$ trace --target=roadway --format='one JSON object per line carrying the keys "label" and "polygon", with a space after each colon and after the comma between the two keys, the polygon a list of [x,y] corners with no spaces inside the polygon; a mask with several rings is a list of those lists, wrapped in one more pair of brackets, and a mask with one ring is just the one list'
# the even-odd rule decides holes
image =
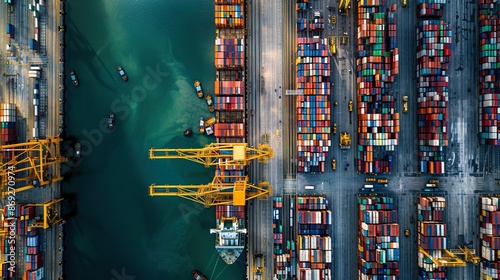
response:
{"label": "roadway", "polygon": [[[250,167],[251,181],[255,183],[262,181],[268,181],[273,187],[273,194],[280,193],[283,175],[283,163],[281,137],[282,132],[281,71],[282,56],[281,51],[281,1],[252,0],[248,2],[248,39],[249,45],[247,50],[248,64],[248,96],[249,110],[254,110],[254,116],[247,114],[250,123],[249,142],[253,147],[264,141],[262,134],[269,134],[268,143],[274,151],[274,158],[266,164],[259,164],[255,163]],[[272,224],[272,198],[265,200],[254,200],[250,202],[249,213],[249,242],[247,258],[249,271],[246,272],[251,280],[254,276],[250,272],[253,265],[253,254],[265,254],[265,279],[271,279],[273,263],[272,251],[273,245]]]}

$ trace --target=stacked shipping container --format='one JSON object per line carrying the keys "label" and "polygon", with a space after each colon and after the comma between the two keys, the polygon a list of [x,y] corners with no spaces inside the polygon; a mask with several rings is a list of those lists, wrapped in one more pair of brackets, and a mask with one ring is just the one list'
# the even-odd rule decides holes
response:
{"label": "stacked shipping container", "polygon": [[[29,228],[33,225],[35,216],[35,210],[34,206],[17,205],[13,206],[4,206],[3,210],[4,216],[4,222],[3,226],[10,234],[4,239],[2,239],[2,253],[8,256],[13,250],[16,254],[15,258],[16,264],[15,271],[21,273],[17,275],[25,275],[26,279],[42,279],[44,275],[41,235],[38,229],[34,228]],[[15,273],[11,272],[9,263],[2,263],[1,278],[15,277]],[[9,239],[10,236],[20,236],[16,239]],[[23,260],[19,260],[19,255],[23,255]],[[24,267],[20,266],[24,263]]]}
{"label": "stacked shipping container", "polygon": [[481,279],[485,279],[489,280],[496,279],[500,279],[500,256],[499,252],[500,248],[500,199],[497,197],[481,197],[480,200],[480,219],[479,217],[480,227],[481,252],[480,275]]}
{"label": "stacked shipping container", "polygon": [[367,279],[379,279],[394,280],[399,279],[399,235],[400,231],[393,198],[389,197],[365,197],[361,196],[357,198],[358,206],[358,279],[362,280]]}
{"label": "stacked shipping container", "polygon": [[17,139],[16,131],[17,113],[17,109],[15,104],[9,103],[0,103],[0,112],[1,140],[0,144],[9,144],[15,142]]}
{"label": "stacked shipping container", "polygon": [[[297,16],[297,37],[296,42],[297,48],[296,71],[296,90],[302,91],[304,95],[300,95],[296,98],[297,134],[297,168],[298,172],[324,172],[326,159],[331,142],[330,137],[331,122],[329,97],[330,93],[330,59],[328,51],[328,43],[327,39],[322,39],[316,36],[314,38],[306,37],[315,32],[323,30],[324,26],[324,19],[318,11],[315,11],[313,16],[307,14],[312,11],[307,0],[298,0],[296,4]],[[307,18],[313,18],[308,22]]]}
{"label": "stacked shipping container", "polygon": [[446,3],[447,0],[418,0],[417,3],[417,16],[420,17],[441,17],[443,14],[443,8]]}
{"label": "stacked shipping container", "polygon": [[[295,242],[288,240],[285,243],[283,240],[283,230],[282,226],[283,212],[283,204],[282,197],[273,197],[273,241],[274,247],[273,251],[274,267],[274,278],[279,280],[283,280],[290,279],[295,275],[295,271],[293,270],[296,266],[296,259]],[[293,198],[291,206],[293,208]],[[291,212],[293,209],[291,207]]]}
{"label": "stacked shipping container", "polygon": [[[443,215],[446,204],[444,197],[430,197],[418,196],[418,245],[428,252],[433,258],[440,258],[443,249],[447,249],[446,232],[446,224],[443,223]],[[419,269],[418,278],[420,280],[446,280],[447,278],[446,268],[437,266],[428,258],[422,253],[418,251],[418,265]]]}
{"label": "stacked shipping container", "polygon": [[214,126],[214,134],[218,142],[244,142],[246,133],[244,124],[243,113],[245,109],[245,81],[244,77],[245,57],[245,18],[244,16],[245,4],[243,0],[233,0],[229,1],[221,0],[215,1],[216,36],[215,45],[215,56],[216,78],[214,86],[216,117],[216,123]]}
{"label": "stacked shipping container", "polygon": [[398,143],[399,121],[399,113],[395,112],[394,103],[395,99],[390,88],[399,69],[399,57],[396,45],[396,20],[394,16],[395,5],[386,11],[383,0],[358,0],[358,22],[356,70],[358,90],[357,101],[358,129],[357,171],[364,173],[381,173],[392,172],[392,153]]}
{"label": "stacked shipping container", "polygon": [[297,275],[299,280],[332,280],[331,267],[331,238],[329,235],[329,227],[331,224],[331,211],[329,210],[328,200],[324,197],[299,197],[297,199],[297,222],[298,236],[297,240],[298,254],[298,267]]}
{"label": "stacked shipping container", "polygon": [[[445,158],[444,147],[448,145],[448,132],[447,128],[448,116],[448,81],[447,70],[451,55],[451,43],[452,37],[451,28],[446,22],[435,19],[424,19],[420,18],[418,22],[417,31],[417,59],[418,119],[417,128],[419,152],[418,151],[419,169],[420,172],[433,174],[445,174],[444,156]],[[439,17],[442,13],[442,9],[445,3],[443,0],[419,0],[418,9],[424,9],[417,12],[420,17]],[[434,11],[429,11],[428,6],[434,7]]]}
{"label": "stacked shipping container", "polygon": [[481,144],[495,145],[499,145],[499,141],[500,111],[499,101],[500,99],[500,56],[498,50],[498,45],[500,42],[500,15],[499,6],[496,0],[478,0],[479,7],[480,49],[479,55],[480,59],[479,64],[479,138]]}
{"label": "stacked shipping container", "polygon": [[326,158],[328,154],[328,148],[331,144],[330,135],[330,104],[329,100],[330,90],[330,58],[328,55],[328,44],[327,39],[298,37],[297,40],[297,80],[296,89],[303,91],[304,95],[297,96],[296,103],[296,109],[298,130],[297,136],[298,172],[324,172]]}

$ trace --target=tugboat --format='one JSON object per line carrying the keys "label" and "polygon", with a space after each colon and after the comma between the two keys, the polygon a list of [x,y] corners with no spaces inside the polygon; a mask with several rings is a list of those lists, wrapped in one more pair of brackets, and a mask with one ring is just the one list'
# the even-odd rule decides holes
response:
{"label": "tugboat", "polygon": [[122,66],[119,65],[117,69],[118,69],[118,72],[124,82],[128,81],[128,76],[124,70]]}
{"label": "tugboat", "polygon": [[75,87],[79,85],[79,81],[75,71],[73,70],[71,70],[70,73],[70,77],[72,82]]}
{"label": "tugboat", "polygon": [[199,129],[200,133],[202,133],[203,134],[205,130],[205,125],[204,118],[202,117],[200,117]]}
{"label": "tugboat", "polygon": [[214,112],[214,107],[213,98],[211,94],[207,93],[205,97],[208,107],[208,108],[210,112]]}
{"label": "tugboat", "polygon": [[203,98],[203,91],[201,85],[201,84],[197,79],[194,83],[194,86],[197,92],[197,94],[199,98]]}
{"label": "tugboat", "polygon": [[115,114],[113,113],[111,113],[108,118],[107,126],[108,130],[113,130],[115,126]]}
{"label": "tugboat", "polygon": [[193,133],[192,129],[189,129],[185,130],[183,134],[185,135],[183,136],[188,136],[192,135],[192,131]]}
{"label": "tugboat", "polygon": [[192,273],[194,279],[199,280],[208,280],[205,276],[198,271],[197,270],[193,270]]}

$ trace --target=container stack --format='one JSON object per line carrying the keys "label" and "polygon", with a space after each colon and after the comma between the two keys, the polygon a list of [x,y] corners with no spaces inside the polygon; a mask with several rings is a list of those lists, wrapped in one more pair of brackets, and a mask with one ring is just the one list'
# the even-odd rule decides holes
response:
{"label": "container stack", "polygon": [[[41,237],[37,229],[32,229],[24,239],[24,251],[26,252],[25,261],[25,265],[26,275],[35,275],[39,269],[42,269],[39,273],[43,271],[43,254],[41,251],[42,246],[41,245]],[[35,279],[34,277],[29,279]]]}
{"label": "container stack", "polygon": [[331,238],[329,234],[329,227],[331,224],[331,211],[329,210],[328,200],[324,197],[318,197],[306,196],[304,197],[297,197],[297,221],[298,235],[297,240],[298,254],[298,267],[297,276],[299,280],[310,280],[315,279],[328,280],[332,280],[331,263]]}
{"label": "container stack", "polygon": [[480,224],[481,255],[480,274],[481,279],[493,280],[494,279],[500,279],[500,257],[499,253],[500,247],[500,201],[499,197],[480,197],[480,216],[479,220]]}
{"label": "container stack", "polygon": [[[446,224],[443,223],[443,215],[446,204],[444,197],[432,197],[418,196],[418,245],[428,252],[433,258],[441,258],[443,249],[447,249],[446,228]],[[437,266],[428,258],[423,253],[418,252],[419,279],[439,280],[443,280],[447,279],[446,268]]]}
{"label": "container stack", "polygon": [[282,197],[274,197],[273,200],[273,250],[274,268],[274,272],[275,278],[280,279],[287,279],[287,275],[288,273],[286,268],[287,266],[286,260],[287,258],[284,253],[283,239],[282,237],[283,233],[282,224],[282,203],[283,205]]}
{"label": "container stack", "polygon": [[215,0],[215,24],[217,28],[244,28],[245,24],[244,9],[244,2],[240,0]]}
{"label": "container stack", "polygon": [[328,55],[328,44],[327,39],[298,37],[297,40],[298,57],[296,61],[297,65],[297,82],[296,89],[303,91],[304,95],[297,96],[296,102],[297,126],[298,124],[297,134],[298,172],[324,172],[325,168],[325,163],[329,147],[331,145],[330,134],[331,123],[330,120],[330,104],[329,100],[330,90],[330,58]]}
{"label": "container stack", "polygon": [[480,48],[479,57],[480,55],[479,69],[479,138],[481,144],[494,145],[499,145],[500,108],[499,106],[500,94],[500,57],[498,51],[498,45],[500,42],[500,15],[499,6],[496,0],[478,0],[479,10]]}
{"label": "container stack", "polygon": [[448,0],[418,0],[417,3],[417,17],[441,17],[443,14],[443,8],[447,1]]}
{"label": "container stack", "polygon": [[297,30],[300,31],[310,30],[313,31],[322,31],[324,28],[324,18],[319,16],[315,16],[311,21],[308,21],[307,18],[297,18]]}
{"label": "container stack", "polygon": [[[448,132],[447,128],[448,118],[448,80],[447,71],[450,60],[452,36],[451,27],[444,21],[437,19],[442,13],[445,1],[441,0],[419,0],[418,8],[425,11],[417,10],[419,17],[417,28],[417,56],[418,121],[417,126],[419,153],[419,171],[423,173],[436,174],[445,174],[445,166],[444,162],[445,156],[444,147],[448,146]],[[436,19],[422,19],[431,17]]]}
{"label": "container stack", "polygon": [[398,144],[399,124],[399,114],[395,110],[395,100],[391,88],[399,69],[399,57],[396,45],[396,18],[394,17],[395,5],[386,10],[383,0],[358,0],[358,21],[356,70],[358,90],[357,100],[358,132],[357,171],[364,173],[387,173],[392,172],[392,154]]}
{"label": "container stack", "polygon": [[8,38],[13,39],[14,39],[15,29],[13,25],[9,23],[7,23],[6,28],[6,33]]}
{"label": "container stack", "polygon": [[216,38],[215,43],[215,65],[217,69],[238,68],[244,67],[245,56],[244,51],[245,46],[243,38]]}
{"label": "container stack", "polygon": [[244,180],[245,174],[245,166],[226,165],[220,164],[216,166],[216,170],[215,172],[216,176],[221,176],[221,182],[226,183],[233,183],[240,180]]}
{"label": "container stack", "polygon": [[[3,226],[9,233],[19,237],[15,241],[12,245],[9,241],[8,237],[2,241],[2,251],[5,255],[9,253],[11,246],[15,247],[16,257],[16,272],[20,270],[20,275],[25,275],[27,279],[43,279],[43,257],[41,235],[38,229],[34,228],[29,228],[34,224],[35,210],[34,206],[18,205],[8,207],[10,206],[4,206],[3,210],[4,215]],[[2,266],[2,277],[9,276],[9,264],[5,262]],[[23,256],[23,262],[19,261],[19,256]],[[24,262],[24,267],[20,266]]]}
{"label": "container stack", "polygon": [[399,246],[399,236],[400,232],[397,214],[393,198],[389,197],[366,197],[360,196],[358,199],[358,211],[359,215],[358,224],[358,279],[381,279],[394,280],[399,279],[399,261],[400,257]]}
{"label": "container stack", "polygon": [[218,142],[228,143],[229,142],[244,142],[246,133],[244,121],[245,101],[245,79],[244,75],[245,65],[245,2],[242,0],[215,0],[215,7],[216,32],[215,47],[215,56],[216,78],[214,85],[214,102],[216,113],[216,123],[214,126],[214,134]]}
{"label": "container stack", "polygon": [[17,113],[16,105],[11,103],[0,103],[0,115],[1,137],[1,144],[7,144],[14,143],[17,139],[16,131]]}

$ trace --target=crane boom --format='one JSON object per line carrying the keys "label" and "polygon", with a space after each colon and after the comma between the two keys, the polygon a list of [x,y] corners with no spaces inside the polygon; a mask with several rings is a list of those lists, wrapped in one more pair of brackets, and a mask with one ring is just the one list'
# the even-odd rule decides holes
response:
{"label": "crane boom", "polygon": [[184,159],[196,162],[202,164],[207,167],[217,165],[223,166],[232,165],[248,165],[251,160],[257,159],[261,162],[266,162],[273,157],[273,151],[267,144],[260,144],[258,148],[248,147],[248,143],[212,143],[203,148],[153,148],[149,150],[149,159]]}
{"label": "crane boom", "polygon": [[[151,185],[149,188],[149,192],[150,196],[175,196],[180,197],[202,204],[207,207],[209,206],[230,204],[238,206],[245,205],[246,201],[256,198],[269,195],[272,189],[268,182],[261,182],[257,185],[247,183],[249,177],[245,177],[235,182],[221,182],[221,177],[215,177],[211,183],[203,185]],[[225,176],[224,178],[232,177],[230,176]]]}

